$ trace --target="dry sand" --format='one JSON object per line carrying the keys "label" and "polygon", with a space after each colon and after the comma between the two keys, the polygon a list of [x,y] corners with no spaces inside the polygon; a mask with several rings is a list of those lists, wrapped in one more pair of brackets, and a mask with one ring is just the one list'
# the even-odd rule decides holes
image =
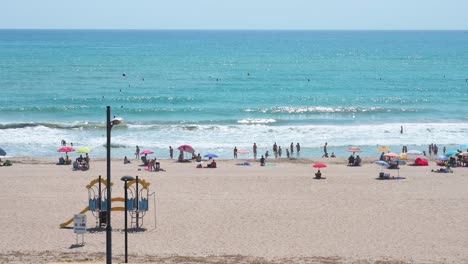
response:
{"label": "dry sand", "polygon": [[[380,169],[367,158],[361,167],[346,167],[344,159],[272,161],[276,166],[261,167],[256,163],[249,167],[234,165],[245,160],[219,160],[217,169],[195,169],[195,163],[175,163],[169,160],[161,161],[165,172],[150,172],[142,170],[137,161],[124,165],[120,159],[112,162],[113,197],[123,197],[123,184],[119,179],[125,175],[137,175],[151,183],[150,189],[156,193],[156,227],[152,211],[145,218],[145,231],[129,233],[130,261],[136,263],[147,262],[170,263],[430,263],[468,263],[468,168],[455,168],[453,174],[436,174],[429,171],[436,166],[432,161],[430,167],[401,166],[400,174],[405,180],[375,180]],[[55,160],[47,159],[16,158],[13,167],[0,167],[2,181],[0,227],[0,263],[39,263],[59,261],[105,261],[105,230],[94,229],[95,221],[91,213],[87,213],[90,232],[85,235],[84,247],[75,247],[75,236],[72,229],[60,229],[59,225],[87,206],[87,184],[99,175],[106,176],[106,160],[93,160],[89,171],[72,171],[72,166],[54,166]],[[114,261],[123,261],[123,212],[113,212],[112,216]],[[329,167],[321,170],[325,180],[312,180],[315,170],[310,164],[323,160]],[[396,175],[397,171],[392,169],[391,174]]]}

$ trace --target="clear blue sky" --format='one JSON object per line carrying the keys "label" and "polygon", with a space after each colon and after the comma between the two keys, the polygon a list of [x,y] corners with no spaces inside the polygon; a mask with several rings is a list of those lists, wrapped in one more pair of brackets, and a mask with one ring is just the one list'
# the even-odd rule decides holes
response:
{"label": "clear blue sky", "polygon": [[0,9],[0,28],[80,29],[463,29],[468,29],[468,0],[276,0],[144,0],[3,0]]}

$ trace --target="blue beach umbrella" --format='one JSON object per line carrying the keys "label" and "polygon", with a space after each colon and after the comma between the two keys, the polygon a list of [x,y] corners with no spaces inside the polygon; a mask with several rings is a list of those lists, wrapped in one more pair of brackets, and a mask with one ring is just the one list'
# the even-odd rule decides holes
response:
{"label": "blue beach umbrella", "polygon": [[0,149],[0,156],[6,156],[6,151],[1,148]]}
{"label": "blue beach umbrella", "polygon": [[204,155],[204,157],[209,158],[215,158],[219,157],[215,154],[211,153]]}
{"label": "blue beach umbrella", "polygon": [[387,162],[379,160],[377,161],[374,162],[374,163],[382,167],[381,170],[382,173],[384,167],[387,168],[390,166]]}
{"label": "blue beach umbrella", "polygon": [[446,156],[440,155],[436,157],[436,160],[439,161],[447,161],[448,159],[448,157]]}
{"label": "blue beach umbrella", "polygon": [[457,150],[452,150],[447,152],[446,151],[445,156],[449,157],[450,156],[455,155],[459,153]]}

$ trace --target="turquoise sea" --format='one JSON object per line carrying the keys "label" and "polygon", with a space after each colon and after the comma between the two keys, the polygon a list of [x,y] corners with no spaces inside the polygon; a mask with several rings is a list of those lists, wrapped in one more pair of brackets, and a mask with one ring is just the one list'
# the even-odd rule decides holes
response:
{"label": "turquoise sea", "polygon": [[231,158],[233,147],[249,150],[255,141],[261,153],[276,143],[284,147],[297,142],[302,145],[301,157],[321,157],[323,143],[328,142],[328,150],[342,156],[350,155],[344,150],[350,146],[361,147],[363,156],[378,156],[377,146],[391,146],[392,151],[399,152],[404,144],[410,149],[427,150],[427,144],[434,143],[452,150],[468,142],[468,31],[126,31],[96,30],[0,30],[0,146],[12,156],[57,157],[62,138],[78,147],[93,147],[92,157],[105,157],[106,132],[105,127],[106,105],[112,106],[112,115],[123,117],[124,123],[112,129],[112,157],[133,156],[135,145],[155,151],[158,157],[167,158],[169,146],[189,144],[202,154],[215,153],[225,158]]}

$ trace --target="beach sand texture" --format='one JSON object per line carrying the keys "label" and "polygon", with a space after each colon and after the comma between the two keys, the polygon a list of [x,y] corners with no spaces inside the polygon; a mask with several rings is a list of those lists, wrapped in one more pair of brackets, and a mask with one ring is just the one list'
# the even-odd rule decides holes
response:
{"label": "beach sand texture", "polygon": [[[123,183],[119,179],[125,175],[137,175],[151,183],[150,190],[156,193],[156,227],[152,210],[145,218],[145,232],[133,232],[129,234],[130,262],[187,263],[451,263],[468,263],[468,168],[455,168],[453,174],[436,174],[429,171],[437,166],[432,162],[430,167],[401,166],[400,174],[405,180],[375,180],[381,168],[371,163],[372,159],[364,159],[362,167],[347,167],[344,159],[271,161],[277,166],[260,167],[256,162],[251,167],[234,165],[245,160],[219,160],[217,169],[195,169],[195,163],[175,163],[169,160],[162,160],[163,172],[139,171],[138,161],[125,165],[119,160],[112,160],[113,197],[123,197]],[[94,229],[94,218],[87,212],[89,232],[85,235],[84,247],[74,247],[76,237],[71,229],[59,229],[59,224],[69,219],[88,205],[86,185],[99,175],[106,176],[106,163],[104,159],[93,160],[89,171],[72,171],[72,166],[56,166],[53,159],[16,158],[13,166],[0,168],[3,188],[0,194],[1,211],[0,222],[0,263],[39,263],[65,261],[103,262],[105,258],[105,230]],[[122,263],[124,250],[123,212],[113,212],[112,217],[114,261]],[[319,161],[327,163],[328,167],[321,170],[325,180],[314,180],[313,176],[317,169],[312,168],[312,164]],[[397,171],[392,169],[391,174],[397,176]]]}

